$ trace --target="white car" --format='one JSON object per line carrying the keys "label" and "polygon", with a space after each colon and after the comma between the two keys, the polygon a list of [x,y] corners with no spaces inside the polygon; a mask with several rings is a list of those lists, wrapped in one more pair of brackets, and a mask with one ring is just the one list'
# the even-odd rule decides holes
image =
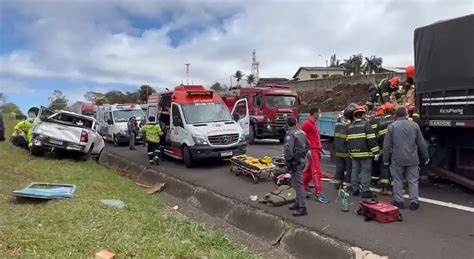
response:
{"label": "white car", "polygon": [[30,150],[32,155],[39,156],[51,151],[63,154],[66,152],[82,160],[86,160],[93,156],[99,156],[105,146],[104,140],[98,132],[98,123],[94,118],[66,111],[53,112],[43,107],[34,122],[32,130],[33,135],[32,144]]}

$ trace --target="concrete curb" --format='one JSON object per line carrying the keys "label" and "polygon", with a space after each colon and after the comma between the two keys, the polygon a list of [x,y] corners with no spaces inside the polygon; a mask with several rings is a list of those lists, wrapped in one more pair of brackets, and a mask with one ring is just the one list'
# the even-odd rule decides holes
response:
{"label": "concrete curb", "polygon": [[99,159],[99,164],[111,169],[126,173],[127,176],[135,181],[148,185],[152,185],[158,182],[167,182],[167,187],[164,191],[173,196],[187,201],[197,208],[212,216],[223,218],[227,222],[242,230],[266,241],[276,246],[280,246],[298,258],[315,258],[315,254],[320,258],[355,258],[356,254],[349,244],[333,239],[287,221],[282,218],[252,207],[237,200],[230,199],[219,194],[176,178],[163,172],[159,172],[159,168],[150,169],[132,162],[122,157],[104,151]]}

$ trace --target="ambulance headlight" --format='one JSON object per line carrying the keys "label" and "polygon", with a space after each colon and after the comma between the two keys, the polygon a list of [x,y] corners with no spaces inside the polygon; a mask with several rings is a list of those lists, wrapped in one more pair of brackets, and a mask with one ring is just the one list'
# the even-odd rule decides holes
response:
{"label": "ambulance headlight", "polygon": [[242,134],[240,134],[239,138],[239,142],[245,142],[245,136]]}
{"label": "ambulance headlight", "polygon": [[118,130],[120,134],[125,135],[129,134],[128,133],[128,131],[123,129],[121,129],[119,128]]}
{"label": "ambulance headlight", "polygon": [[192,137],[196,145],[208,145],[207,139],[204,136],[196,134],[193,134]]}

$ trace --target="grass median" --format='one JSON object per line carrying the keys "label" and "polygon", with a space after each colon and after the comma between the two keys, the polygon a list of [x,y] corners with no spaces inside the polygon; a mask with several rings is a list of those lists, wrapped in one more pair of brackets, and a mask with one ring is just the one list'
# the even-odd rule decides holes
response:
{"label": "grass median", "polygon": [[[19,257],[29,258],[33,257],[42,258],[46,257],[75,258],[93,257],[95,253],[103,249],[112,250],[119,258],[128,257],[146,258],[167,257],[178,257],[245,258],[254,257],[245,249],[235,244],[223,235],[206,230],[204,226],[183,216],[168,208],[159,200],[151,197],[126,178],[122,178],[93,162],[80,162],[47,158],[35,158],[6,142],[0,142],[0,258]],[[76,193],[73,198],[39,203],[20,203],[10,195],[11,191],[22,188],[32,182],[68,183],[77,185]],[[109,207],[101,203],[101,199],[120,199],[127,205],[122,209]],[[13,121],[6,121],[6,129],[12,129]]]}

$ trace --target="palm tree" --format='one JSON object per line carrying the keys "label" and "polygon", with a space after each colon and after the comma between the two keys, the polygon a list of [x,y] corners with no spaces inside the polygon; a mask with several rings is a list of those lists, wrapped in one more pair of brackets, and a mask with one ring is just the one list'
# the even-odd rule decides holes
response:
{"label": "palm tree", "polygon": [[251,86],[255,83],[255,79],[256,79],[254,75],[252,74],[251,74],[247,76],[246,80],[249,86]]}
{"label": "palm tree", "polygon": [[236,78],[237,83],[239,86],[239,83],[242,79],[244,76],[243,72],[239,70],[237,70],[233,76],[235,78]]}

